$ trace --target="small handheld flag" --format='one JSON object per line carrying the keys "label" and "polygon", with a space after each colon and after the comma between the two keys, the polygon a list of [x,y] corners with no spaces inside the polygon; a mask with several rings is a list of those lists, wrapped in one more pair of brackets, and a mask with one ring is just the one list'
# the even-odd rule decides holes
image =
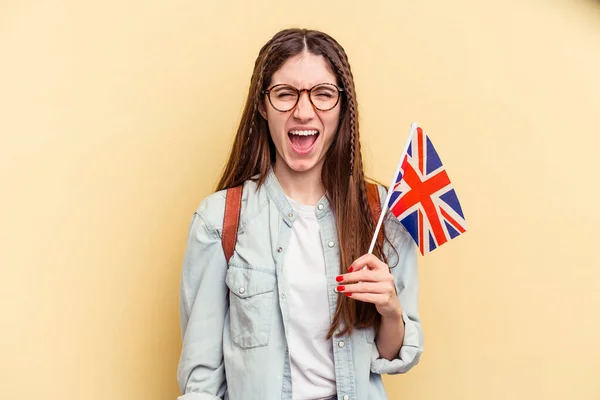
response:
{"label": "small handheld flag", "polygon": [[[466,221],[457,196],[452,184],[438,154],[435,149],[431,140],[420,127],[413,123],[407,144],[402,155],[385,203],[386,208],[401,222],[410,234],[423,255],[430,252],[466,231]],[[372,252],[376,238],[387,210],[383,209],[368,253]]]}

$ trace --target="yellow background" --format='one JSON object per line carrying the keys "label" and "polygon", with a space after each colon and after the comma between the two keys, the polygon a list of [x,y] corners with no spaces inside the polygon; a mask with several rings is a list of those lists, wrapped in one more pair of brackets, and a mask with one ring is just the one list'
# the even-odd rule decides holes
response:
{"label": "yellow background", "polygon": [[366,164],[370,175],[387,183],[392,175],[412,121],[417,121],[431,135],[456,186],[468,220],[469,232],[421,260],[420,306],[426,343],[421,363],[407,375],[384,378],[391,399],[456,400],[537,399],[600,399],[600,322],[600,259],[598,255],[600,108],[600,2],[572,0],[486,1],[308,1],[304,2],[188,1],[2,1],[0,5],[0,364],[0,399],[173,400],[178,394],[175,376],[180,347],[178,312],[179,275],[190,216],[201,199],[212,191],[228,152],[245,97],[254,60],[261,45],[279,29],[294,26],[322,29],[337,38],[348,52],[356,80]]}

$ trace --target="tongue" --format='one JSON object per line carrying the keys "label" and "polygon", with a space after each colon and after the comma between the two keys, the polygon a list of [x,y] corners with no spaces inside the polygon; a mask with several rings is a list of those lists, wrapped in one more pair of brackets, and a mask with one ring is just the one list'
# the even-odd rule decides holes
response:
{"label": "tongue", "polygon": [[293,146],[301,150],[305,150],[309,148],[313,145],[317,138],[317,135],[310,135],[306,136],[296,135],[289,135]]}

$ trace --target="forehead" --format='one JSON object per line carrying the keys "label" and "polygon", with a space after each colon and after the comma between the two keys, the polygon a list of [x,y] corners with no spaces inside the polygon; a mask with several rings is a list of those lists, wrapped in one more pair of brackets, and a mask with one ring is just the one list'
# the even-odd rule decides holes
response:
{"label": "forehead", "polygon": [[300,89],[309,88],[320,83],[331,83],[336,84],[336,79],[324,57],[312,54],[307,52],[304,52],[287,60],[273,75],[271,85],[282,84],[290,84]]}

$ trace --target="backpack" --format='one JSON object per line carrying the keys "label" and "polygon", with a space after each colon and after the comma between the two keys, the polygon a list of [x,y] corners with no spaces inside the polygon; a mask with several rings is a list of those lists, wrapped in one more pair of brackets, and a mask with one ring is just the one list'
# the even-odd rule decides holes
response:
{"label": "backpack", "polygon": [[[222,245],[227,263],[233,255],[237,239],[238,228],[240,216],[243,185],[227,189],[222,235]],[[376,225],[381,212],[381,203],[377,185],[373,183],[366,183],[367,189],[368,200],[373,220]],[[383,246],[383,229],[381,229],[377,239],[381,249]]]}

